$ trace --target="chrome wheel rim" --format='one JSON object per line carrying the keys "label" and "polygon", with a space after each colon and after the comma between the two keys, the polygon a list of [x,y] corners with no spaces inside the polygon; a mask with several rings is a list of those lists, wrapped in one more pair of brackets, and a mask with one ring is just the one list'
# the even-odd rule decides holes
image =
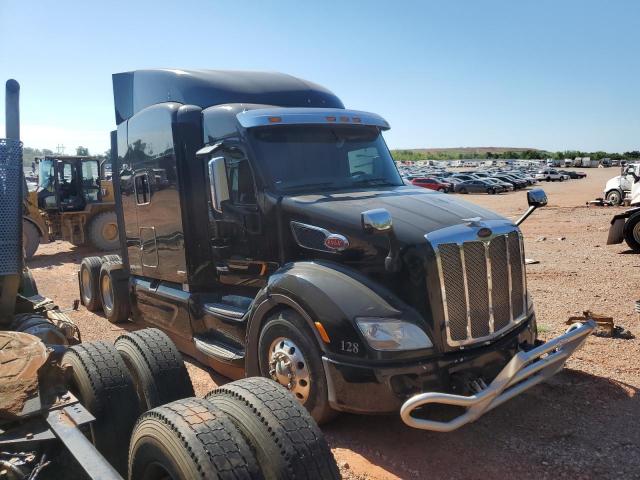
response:
{"label": "chrome wheel rim", "polygon": [[108,275],[104,275],[101,280],[101,287],[102,301],[104,309],[108,311],[111,311],[113,307],[113,294],[111,286],[110,279]]}
{"label": "chrome wheel rim", "polygon": [[86,303],[91,297],[91,277],[87,268],[83,268],[81,273],[82,285],[82,291]]}
{"label": "chrome wheel rim", "polygon": [[269,348],[269,374],[271,378],[290,390],[303,405],[308,398],[310,391],[310,377],[308,364],[301,349],[290,339],[283,337],[277,337],[271,344]]}

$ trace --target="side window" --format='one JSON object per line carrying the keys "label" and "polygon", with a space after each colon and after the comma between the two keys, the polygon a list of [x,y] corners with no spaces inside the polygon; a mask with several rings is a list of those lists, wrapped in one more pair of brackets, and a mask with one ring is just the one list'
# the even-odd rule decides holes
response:
{"label": "side window", "polygon": [[137,205],[144,205],[150,203],[150,197],[149,178],[146,172],[142,174],[139,174],[134,177],[134,185],[136,200]]}
{"label": "side window", "polygon": [[376,169],[376,162],[380,157],[377,148],[373,147],[372,147],[349,151],[348,156],[349,171],[350,175],[362,174],[373,175]]}
{"label": "side window", "polygon": [[256,205],[256,200],[254,186],[253,175],[249,163],[242,153],[238,151],[233,151],[225,156],[225,161],[227,170],[230,201],[235,205]]}

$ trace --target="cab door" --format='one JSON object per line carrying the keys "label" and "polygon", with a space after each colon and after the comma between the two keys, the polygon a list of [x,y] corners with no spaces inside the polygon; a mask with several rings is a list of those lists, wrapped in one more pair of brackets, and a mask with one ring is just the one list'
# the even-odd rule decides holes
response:
{"label": "cab door", "polygon": [[[266,284],[267,275],[272,266],[265,262],[265,235],[262,214],[258,205],[253,171],[243,148],[235,144],[228,144],[218,150],[209,158],[208,166],[217,160],[224,160],[224,172],[217,173],[226,175],[226,186],[229,195],[217,207],[215,199],[211,198],[211,212],[213,229],[212,248],[214,260],[218,274],[218,279],[222,284],[248,286],[260,288]],[[208,168],[210,186],[215,185],[214,172]]]}

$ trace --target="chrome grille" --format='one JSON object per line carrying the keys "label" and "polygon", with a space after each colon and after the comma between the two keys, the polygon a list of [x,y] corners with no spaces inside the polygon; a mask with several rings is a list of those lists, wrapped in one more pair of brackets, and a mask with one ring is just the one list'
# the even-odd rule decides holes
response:
{"label": "chrome grille", "polygon": [[494,235],[486,240],[479,240],[468,235],[463,240],[446,238],[433,244],[436,255],[442,293],[444,313],[448,343],[453,346],[465,345],[486,340],[505,331],[521,321],[525,313],[525,283],[522,245],[519,232],[511,227],[511,231]]}

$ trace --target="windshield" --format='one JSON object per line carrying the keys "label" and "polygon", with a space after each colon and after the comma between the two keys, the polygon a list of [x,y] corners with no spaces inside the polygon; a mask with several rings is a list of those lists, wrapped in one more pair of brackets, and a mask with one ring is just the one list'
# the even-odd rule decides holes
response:
{"label": "windshield", "polygon": [[296,125],[255,128],[250,130],[251,142],[261,170],[272,187],[279,192],[326,190],[375,186],[402,186],[403,183],[385,143],[378,129],[372,127],[356,126],[322,126]]}
{"label": "windshield", "polygon": [[39,161],[38,172],[38,190],[48,190],[53,191],[54,173],[54,164],[52,159],[43,159]]}

